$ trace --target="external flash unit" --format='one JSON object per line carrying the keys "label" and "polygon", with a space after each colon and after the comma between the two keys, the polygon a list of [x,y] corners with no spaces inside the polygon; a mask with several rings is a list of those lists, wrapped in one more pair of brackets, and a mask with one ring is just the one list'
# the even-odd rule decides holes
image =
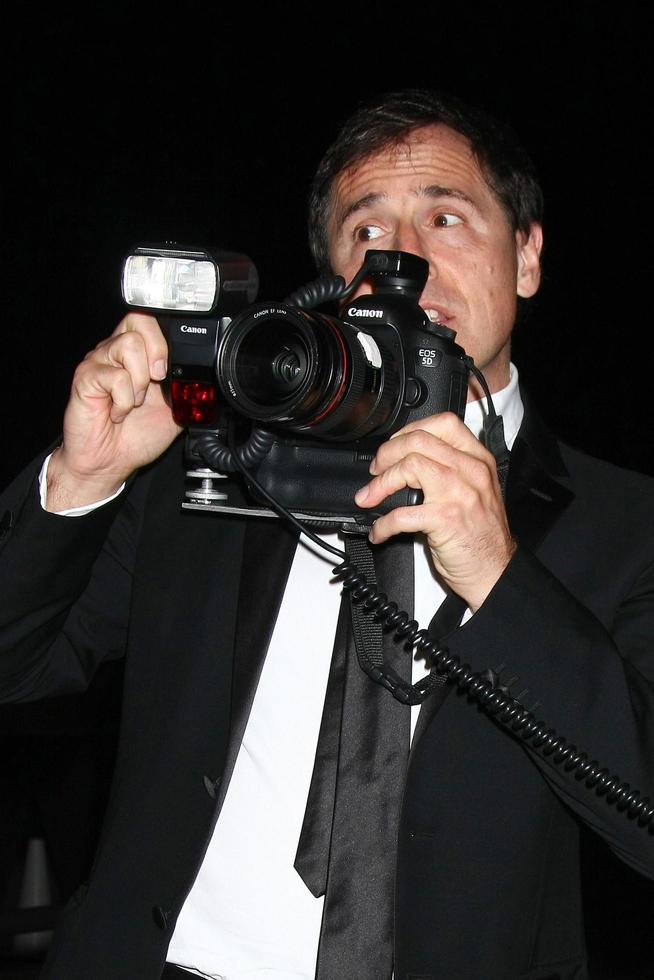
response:
{"label": "external flash unit", "polygon": [[169,395],[176,422],[183,426],[213,425],[217,422],[218,402],[214,369],[219,337],[234,315],[254,302],[258,293],[259,279],[255,265],[247,255],[220,250],[191,248],[167,243],[163,245],[141,245],[133,248],[124,260],[121,281],[123,300],[131,308],[156,314],[169,346]]}
{"label": "external flash unit", "polygon": [[255,301],[259,284],[258,273],[252,261],[243,254],[217,250],[202,250],[175,245],[170,247],[155,245],[143,245],[133,249],[124,260],[121,285],[124,302],[130,307],[165,313],[192,313],[209,316],[219,310],[221,315],[234,313]]}

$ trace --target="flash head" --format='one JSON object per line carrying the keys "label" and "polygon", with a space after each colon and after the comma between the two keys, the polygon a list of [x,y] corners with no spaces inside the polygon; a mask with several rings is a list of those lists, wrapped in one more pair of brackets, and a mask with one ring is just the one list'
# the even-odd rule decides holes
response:
{"label": "flash head", "polygon": [[156,313],[192,312],[198,315],[212,315],[220,308],[220,313],[229,315],[254,302],[258,293],[259,279],[255,265],[249,257],[243,254],[211,249],[186,248],[175,244],[155,245],[138,245],[130,251],[123,263],[121,282],[123,299],[128,306],[141,310],[146,309]]}

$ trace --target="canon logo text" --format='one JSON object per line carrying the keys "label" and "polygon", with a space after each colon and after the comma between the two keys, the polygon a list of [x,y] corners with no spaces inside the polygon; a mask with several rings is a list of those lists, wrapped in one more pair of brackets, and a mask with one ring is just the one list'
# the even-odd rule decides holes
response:
{"label": "canon logo text", "polygon": [[383,310],[359,309],[352,307],[347,310],[347,315],[353,317],[378,318],[383,318]]}

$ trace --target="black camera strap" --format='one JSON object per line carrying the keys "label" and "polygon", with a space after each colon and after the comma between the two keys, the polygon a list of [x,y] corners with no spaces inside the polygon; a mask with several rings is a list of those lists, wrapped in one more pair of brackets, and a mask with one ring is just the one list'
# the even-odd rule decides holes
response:
{"label": "black camera strap", "polygon": [[[376,614],[371,616],[366,597],[358,601],[350,591],[352,627],[358,661],[361,668],[372,680],[386,688],[397,700],[406,705],[419,705],[438,688],[442,689],[446,678],[433,670],[414,684],[400,676],[398,672],[386,662],[383,652],[383,629],[380,618],[398,608],[395,603],[389,602],[385,593],[374,591],[377,580],[373,551],[366,536],[347,534],[345,538],[345,550],[348,558],[365,578],[370,588],[370,595],[375,595]],[[465,608],[465,603],[452,593],[445,601],[451,599],[450,606],[456,605],[458,621]],[[408,626],[417,625],[412,621]],[[411,660],[407,657],[409,666]]]}
{"label": "black camera strap", "polygon": [[485,447],[491,452],[495,459],[496,467],[503,498],[506,499],[506,490],[510,458],[510,454],[505,441],[503,418],[495,413],[493,407],[493,413],[486,416],[484,422],[482,434],[482,440]]}

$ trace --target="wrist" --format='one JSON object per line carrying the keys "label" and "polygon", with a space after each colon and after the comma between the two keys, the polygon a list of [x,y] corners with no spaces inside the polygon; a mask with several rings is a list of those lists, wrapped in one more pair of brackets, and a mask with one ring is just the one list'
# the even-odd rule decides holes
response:
{"label": "wrist", "polygon": [[484,575],[468,586],[466,600],[473,615],[481,607],[495,587],[497,583],[506,570],[515,552],[517,545],[515,541],[511,541],[505,553],[493,562],[488,562],[484,570]]}
{"label": "wrist", "polygon": [[69,467],[64,455],[63,446],[54,450],[48,461],[44,487],[43,504],[45,510],[52,513],[59,513],[63,511],[71,511],[101,502],[116,495],[124,486],[124,478],[112,474],[80,473]]}

